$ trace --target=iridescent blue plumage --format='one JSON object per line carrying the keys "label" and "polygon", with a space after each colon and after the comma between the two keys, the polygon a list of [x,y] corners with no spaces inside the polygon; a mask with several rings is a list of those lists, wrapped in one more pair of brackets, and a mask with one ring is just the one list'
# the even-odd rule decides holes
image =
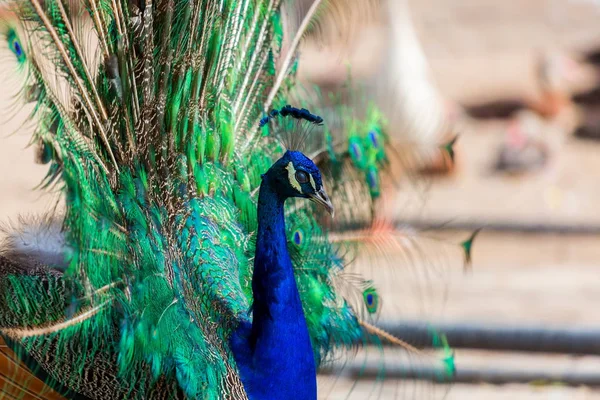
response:
{"label": "iridescent blue plumage", "polygon": [[288,198],[295,197],[315,199],[332,212],[333,208],[324,190],[320,174],[316,166],[303,153],[287,151],[262,177],[258,201],[258,227],[252,286],[254,295],[251,320],[240,325],[231,339],[232,348],[240,373],[242,381],[250,398],[258,400],[299,398],[308,400],[316,398],[316,365],[310,338],[287,245],[284,209],[284,203]]}

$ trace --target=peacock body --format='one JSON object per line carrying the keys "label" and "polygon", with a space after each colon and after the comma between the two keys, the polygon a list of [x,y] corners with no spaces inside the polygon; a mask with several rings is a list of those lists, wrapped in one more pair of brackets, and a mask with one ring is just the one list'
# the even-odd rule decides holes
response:
{"label": "peacock body", "polygon": [[[19,22],[4,21],[7,42],[17,62],[23,102],[33,104],[34,141],[40,145],[40,160],[50,164],[45,186],[59,188],[65,199],[64,217],[40,222],[34,234],[44,231],[50,244],[33,249],[20,246],[18,238],[6,245],[0,263],[0,324],[2,337],[23,361],[54,390],[69,398],[95,399],[214,398],[250,399],[317,398],[316,369],[339,352],[364,342],[366,316],[378,312],[379,295],[368,279],[354,276],[349,284],[343,271],[362,236],[353,235],[347,227],[336,235],[326,214],[338,200],[340,220],[368,227],[373,223],[373,205],[381,193],[382,171],[389,164],[382,119],[375,107],[366,107],[361,117],[342,112],[347,129],[333,131],[322,118],[303,108],[286,105],[292,94],[297,44],[309,25],[302,21],[285,54],[281,50],[287,33],[279,0],[144,0],[28,0],[12,4]],[[364,195],[366,211],[353,208],[358,191]],[[324,184],[320,169],[331,171],[332,185]],[[332,203],[324,190],[331,186]]]}

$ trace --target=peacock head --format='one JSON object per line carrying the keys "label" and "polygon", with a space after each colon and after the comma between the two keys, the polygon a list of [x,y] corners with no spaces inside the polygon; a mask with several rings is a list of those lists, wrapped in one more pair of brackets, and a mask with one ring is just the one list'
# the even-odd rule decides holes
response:
{"label": "peacock head", "polygon": [[323,186],[321,175],[317,166],[307,157],[302,153],[298,151],[287,151],[263,176],[263,180],[268,179],[274,189],[283,200],[292,197],[306,198],[323,207],[333,216],[334,212],[334,208]]}

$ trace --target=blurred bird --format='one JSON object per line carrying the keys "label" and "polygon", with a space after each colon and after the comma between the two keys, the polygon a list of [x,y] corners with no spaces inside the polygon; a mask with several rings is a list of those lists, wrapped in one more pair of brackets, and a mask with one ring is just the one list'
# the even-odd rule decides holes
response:
{"label": "blurred bird", "polygon": [[[372,101],[377,104],[388,123],[386,134],[413,155],[420,154],[422,163],[420,172],[428,174],[446,174],[454,171],[456,164],[447,158],[444,152],[435,151],[433,157],[430,150],[442,147],[454,139],[460,129],[461,112],[457,105],[440,92],[432,75],[431,70],[414,25],[408,0],[384,0],[377,3],[376,10],[367,15],[358,15],[346,31],[331,29],[320,32],[320,36],[309,38],[304,54],[311,62],[302,65],[299,72],[303,80],[318,84],[325,92],[340,92],[349,76],[355,85],[360,85]],[[336,52],[320,45],[323,38],[335,44]]]}
{"label": "blurred bird", "polygon": [[572,106],[571,95],[568,84],[575,79],[579,67],[575,61],[565,55],[550,51],[543,51],[537,54],[535,74],[538,92],[538,96],[529,98],[500,99],[484,103],[464,105],[464,111],[467,116],[476,119],[504,119],[512,117],[520,110],[530,110],[545,119],[551,119],[560,118],[562,114],[569,113]]}
{"label": "blurred bird", "polygon": [[548,136],[552,134],[548,131],[549,125],[536,114],[530,111],[525,110],[520,112],[508,123],[505,139],[499,150],[497,160],[494,168],[500,172],[506,172],[512,174],[520,174],[540,169],[546,166],[551,154],[548,142]]}

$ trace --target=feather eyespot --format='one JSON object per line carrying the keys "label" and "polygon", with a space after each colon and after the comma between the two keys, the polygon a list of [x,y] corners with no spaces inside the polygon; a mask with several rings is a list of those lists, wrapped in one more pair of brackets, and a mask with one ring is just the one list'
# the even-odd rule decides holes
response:
{"label": "feather eyespot", "polygon": [[372,131],[369,132],[368,136],[370,140],[373,147],[377,149],[379,146],[379,141],[376,132],[372,130]]}
{"label": "feather eyespot", "polygon": [[361,152],[360,148],[357,144],[353,143],[351,147],[351,151],[354,158],[359,159],[361,158]]}
{"label": "feather eyespot", "polygon": [[363,296],[364,302],[368,312],[371,314],[377,313],[379,306],[379,297],[377,292],[375,288],[369,287],[363,292]]}
{"label": "feather eyespot", "polygon": [[309,178],[308,174],[304,171],[302,171],[300,170],[296,172],[295,177],[298,183],[303,184],[304,184],[309,182]]}
{"label": "feather eyespot", "polygon": [[350,155],[355,164],[361,165],[363,162],[362,157],[363,159],[363,151],[361,146],[358,142],[357,140],[351,140],[350,142],[349,149]]}
{"label": "feather eyespot", "polygon": [[378,184],[378,177],[377,170],[373,168],[370,168],[367,174],[367,181],[370,189],[374,189],[377,188]]}
{"label": "feather eyespot", "polygon": [[18,61],[23,61],[25,56],[23,48],[20,42],[16,33],[16,32],[11,30],[8,34],[8,44],[10,49],[15,55]]}
{"label": "feather eyespot", "polygon": [[19,57],[22,55],[22,49],[20,43],[17,41],[16,40],[13,44],[13,49],[16,55]]}
{"label": "feather eyespot", "polygon": [[298,230],[294,231],[292,238],[293,242],[296,246],[301,246],[303,243],[304,235],[302,231],[303,230],[297,229]]}

